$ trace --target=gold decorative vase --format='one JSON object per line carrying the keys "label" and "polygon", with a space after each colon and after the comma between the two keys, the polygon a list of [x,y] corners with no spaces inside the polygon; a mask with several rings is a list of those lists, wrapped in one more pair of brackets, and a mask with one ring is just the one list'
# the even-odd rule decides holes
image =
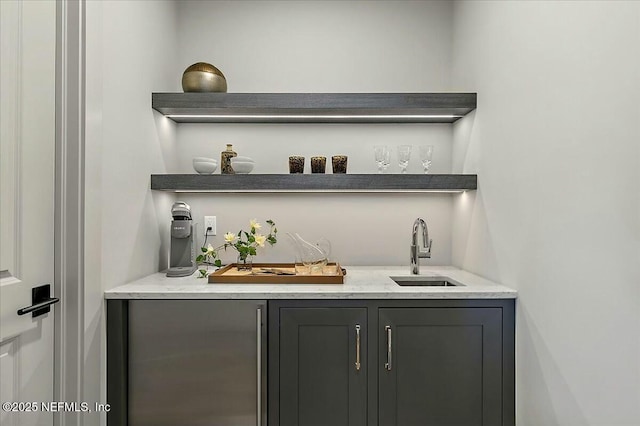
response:
{"label": "gold decorative vase", "polygon": [[182,87],[184,92],[227,92],[227,84],[226,79],[222,72],[217,68],[209,63],[199,62],[188,67],[184,72],[182,78]]}

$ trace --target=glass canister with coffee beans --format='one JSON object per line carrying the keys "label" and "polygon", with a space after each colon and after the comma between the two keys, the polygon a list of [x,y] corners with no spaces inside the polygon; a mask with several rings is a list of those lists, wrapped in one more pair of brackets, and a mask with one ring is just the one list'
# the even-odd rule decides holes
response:
{"label": "glass canister with coffee beans", "polygon": [[289,157],[289,172],[292,174],[300,174],[304,173],[305,156],[299,156],[295,155]]}
{"label": "glass canister with coffee beans", "polygon": [[335,155],[333,156],[332,157],[332,170],[334,174],[342,174],[347,173],[347,163],[348,157],[345,155]]}
{"label": "glass canister with coffee beans", "polygon": [[319,173],[324,174],[326,169],[326,157],[322,156],[313,156],[315,157],[311,157],[311,172],[314,173]]}

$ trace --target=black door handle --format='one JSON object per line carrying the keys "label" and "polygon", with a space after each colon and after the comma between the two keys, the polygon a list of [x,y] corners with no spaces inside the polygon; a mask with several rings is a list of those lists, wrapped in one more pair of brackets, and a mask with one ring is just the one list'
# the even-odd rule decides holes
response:
{"label": "black door handle", "polygon": [[17,312],[18,315],[24,315],[49,306],[56,303],[60,301],[60,299],[58,298],[51,298],[36,304],[34,304],[30,306],[19,309]]}
{"label": "black door handle", "polygon": [[31,313],[33,318],[37,317],[46,313],[50,312],[50,306],[60,301],[60,298],[50,298],[50,284],[40,286],[32,288],[32,305],[27,307],[22,308],[17,311],[17,315],[23,315]]}

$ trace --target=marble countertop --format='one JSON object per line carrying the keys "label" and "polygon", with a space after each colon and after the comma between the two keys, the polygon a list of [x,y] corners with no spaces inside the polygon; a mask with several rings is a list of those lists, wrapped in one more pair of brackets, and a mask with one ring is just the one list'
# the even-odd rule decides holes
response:
{"label": "marble countertop", "polygon": [[463,270],[449,266],[438,267],[432,266],[422,266],[420,275],[425,277],[434,276],[443,276],[461,285],[453,287],[413,286],[399,286],[390,277],[410,277],[408,266],[383,267],[363,266],[343,266],[347,271],[344,284],[208,284],[204,278],[197,278],[197,272],[189,277],[167,278],[164,273],[157,273],[106,291],[105,299],[513,299],[517,297],[516,291]]}

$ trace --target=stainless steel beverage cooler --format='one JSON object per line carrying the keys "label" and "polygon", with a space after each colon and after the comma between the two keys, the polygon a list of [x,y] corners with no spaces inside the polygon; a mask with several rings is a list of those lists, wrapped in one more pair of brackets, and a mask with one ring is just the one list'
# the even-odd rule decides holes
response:
{"label": "stainless steel beverage cooler", "polygon": [[129,426],[266,426],[266,301],[164,300],[131,300],[129,304]]}

